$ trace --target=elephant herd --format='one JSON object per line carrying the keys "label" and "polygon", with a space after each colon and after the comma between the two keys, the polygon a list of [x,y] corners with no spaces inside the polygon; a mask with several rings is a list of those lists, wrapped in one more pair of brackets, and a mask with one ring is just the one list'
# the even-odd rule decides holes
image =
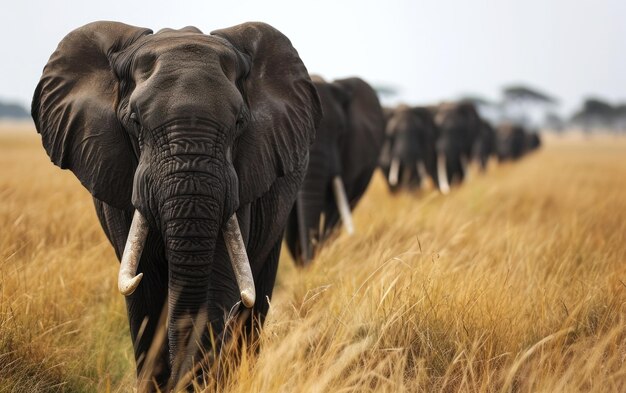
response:
{"label": "elephant herd", "polygon": [[175,390],[207,377],[203,372],[234,333],[251,334],[262,325],[269,308],[283,238],[297,265],[309,264],[333,230],[342,225],[349,234],[355,231],[350,214],[365,192],[375,170],[380,167],[392,192],[420,188],[428,178],[443,194],[462,181],[472,160],[484,170],[491,155],[501,160],[515,159],[540,145],[538,135],[511,124],[494,129],[470,103],[446,103],[437,106],[382,108],[373,87],[357,77],[329,82],[310,74],[286,35],[264,23],[246,23],[206,34],[194,27],[157,31],[115,22],[93,22],[68,33],[51,56],[34,93],[31,113],[45,149],[54,165],[71,170],[92,196],[98,219],[120,262],[118,286],[125,298],[137,368],[138,391]]}
{"label": "elephant herd", "polygon": [[[350,212],[360,200],[377,166],[384,174],[391,193],[401,190],[415,190],[423,187],[427,179],[444,194],[450,193],[450,186],[462,183],[472,162],[476,163],[480,171],[484,172],[491,157],[496,157],[500,161],[514,160],[539,147],[541,142],[537,133],[528,131],[522,126],[504,123],[495,128],[479,114],[471,102],[448,102],[431,106],[414,106],[400,105],[394,108],[382,108],[372,87],[358,77],[325,83],[320,77],[313,77],[322,105],[324,116],[317,130],[317,137],[310,150],[310,160],[304,182],[298,194],[286,231],[286,243],[298,266],[310,263],[316,251],[340,222],[349,235],[355,231]],[[345,87],[348,81],[356,88],[347,93]]]}
{"label": "elephant herd", "polygon": [[524,154],[540,147],[541,142],[538,132],[526,130],[523,126],[506,123],[500,124],[495,128],[485,119],[481,118],[474,105],[469,102],[448,102],[437,105],[420,107],[411,107],[404,105],[385,110],[387,121],[385,134],[386,138],[380,157],[380,166],[384,173],[391,191],[420,188],[426,178],[430,178],[434,185],[444,194],[449,193],[451,184],[459,184],[465,179],[470,163],[475,162],[481,172],[485,171],[490,158],[495,156],[500,162],[518,159]]}

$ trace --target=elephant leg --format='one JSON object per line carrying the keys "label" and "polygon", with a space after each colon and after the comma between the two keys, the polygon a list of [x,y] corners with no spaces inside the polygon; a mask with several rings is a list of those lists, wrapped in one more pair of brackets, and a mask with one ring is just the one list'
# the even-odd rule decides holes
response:
{"label": "elephant leg", "polygon": [[[170,375],[167,335],[165,333],[165,320],[161,320],[164,310],[167,291],[167,266],[163,252],[163,243],[159,235],[151,231],[148,236],[142,257],[139,264],[138,272],[144,272],[144,277],[135,292],[125,299],[135,357],[139,391],[156,391],[165,387]],[[119,259],[122,255],[132,218],[132,212],[127,212],[112,207],[98,200],[94,199],[97,214],[101,224]]]}
{"label": "elephant leg", "polygon": [[297,195],[295,205],[294,203],[297,225],[297,231],[300,247],[300,257],[303,265],[309,263],[312,257],[309,226],[312,224],[307,218],[306,209],[307,207],[303,196],[303,192],[299,191]]}

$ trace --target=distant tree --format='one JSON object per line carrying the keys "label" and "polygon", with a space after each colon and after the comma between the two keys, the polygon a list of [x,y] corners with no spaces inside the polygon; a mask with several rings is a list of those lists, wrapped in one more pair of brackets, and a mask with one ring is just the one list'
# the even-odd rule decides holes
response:
{"label": "distant tree", "polygon": [[618,131],[622,132],[626,132],[626,103],[622,103],[615,106],[614,111],[614,126]]}
{"label": "distant tree", "polygon": [[529,87],[521,85],[514,85],[503,88],[503,97],[505,101],[525,101],[544,104],[556,104],[558,100],[536,89],[529,88]]}
{"label": "distant tree", "polygon": [[564,128],[565,123],[561,116],[554,112],[547,112],[544,118],[543,122],[543,126],[548,129],[552,130],[556,132],[562,132]]}
{"label": "distant tree", "polygon": [[387,99],[392,98],[398,95],[399,93],[398,89],[395,87],[389,85],[379,84],[377,85],[373,85],[374,89],[378,95],[381,99]]}
{"label": "distant tree", "polygon": [[468,102],[478,106],[487,106],[496,104],[487,99],[481,96],[472,94],[465,94],[467,95],[462,95],[460,99],[458,100],[461,102]]}
{"label": "distant tree", "polygon": [[615,128],[623,110],[620,106],[615,107],[606,100],[595,97],[589,97],[584,100],[582,108],[575,112],[571,118],[571,123],[577,126],[582,127],[584,131],[589,132],[597,128]]}
{"label": "distant tree", "polygon": [[504,111],[504,116],[506,121],[526,126],[536,126],[545,118],[547,111],[553,111],[554,106],[558,104],[558,100],[552,96],[533,88],[523,85],[512,85],[502,88],[502,104]]}
{"label": "distant tree", "polygon": [[4,118],[23,119],[30,117],[30,113],[22,106],[18,104],[12,103],[6,103],[0,102],[0,118]]}

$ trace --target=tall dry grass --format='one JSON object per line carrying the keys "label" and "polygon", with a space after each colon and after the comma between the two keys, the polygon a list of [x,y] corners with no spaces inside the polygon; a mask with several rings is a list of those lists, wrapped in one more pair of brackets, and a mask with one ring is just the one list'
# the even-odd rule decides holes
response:
{"label": "tall dry grass", "polygon": [[[626,139],[602,137],[549,140],[543,150],[516,163],[491,167],[486,175],[473,174],[469,182],[445,198],[434,192],[390,196],[378,174],[355,213],[356,235],[351,238],[341,234],[321,252],[311,268],[296,270],[287,255],[283,255],[270,315],[260,339],[260,354],[245,356],[219,388],[227,392],[626,392]],[[129,391],[133,388],[134,368],[123,299],[115,290],[116,259],[97,223],[89,195],[70,174],[52,167],[35,136],[0,133],[0,391]]]}

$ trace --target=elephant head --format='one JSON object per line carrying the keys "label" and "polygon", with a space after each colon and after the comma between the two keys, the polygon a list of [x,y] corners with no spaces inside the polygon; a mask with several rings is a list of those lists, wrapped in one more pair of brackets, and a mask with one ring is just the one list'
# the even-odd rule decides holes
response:
{"label": "elephant head", "polygon": [[472,103],[465,102],[447,103],[439,105],[436,109],[435,121],[440,130],[440,134],[437,144],[437,167],[438,181],[442,193],[449,193],[449,184],[453,182],[462,182],[466,174],[473,147],[481,126],[481,119]]}
{"label": "elephant head", "polygon": [[314,77],[314,82],[320,97],[324,115],[318,127],[316,140],[311,149],[310,161],[306,176],[289,219],[286,235],[286,242],[296,263],[303,266],[311,260],[317,247],[327,235],[341,221],[348,234],[352,234],[354,230],[351,212],[363,193],[376,166],[378,156],[384,136],[384,121],[382,109],[374,91],[367,83],[358,78],[350,78],[328,82],[319,77]]}
{"label": "elephant head", "polygon": [[226,240],[243,302],[248,308],[254,301],[252,278],[245,251],[249,232],[238,227],[236,213],[267,193],[277,179],[306,168],[309,148],[321,113],[319,99],[305,67],[287,37],[264,23],[247,23],[205,34],[192,27],[176,30],[166,29],[154,34],[148,29],[112,22],[95,22],[74,30],[62,40],[46,66],[33,98],[32,115],[46,151],[55,165],[71,170],[94,198],[116,208],[135,213],[120,273],[120,288],[128,295],[139,282],[134,272],[147,231],[157,231],[163,239],[168,266],[168,334],[171,358],[192,358],[198,351],[185,349],[185,341],[196,318],[212,300],[207,298],[207,288],[215,277],[211,277],[216,241]]}
{"label": "elephant head", "polygon": [[436,156],[435,145],[438,135],[438,129],[435,124],[432,113],[426,108],[400,105],[388,117],[386,128],[386,141],[381,152],[380,165],[386,177],[391,192],[397,191],[400,187],[411,188],[419,188],[423,180],[429,175],[437,185],[436,166]]}

